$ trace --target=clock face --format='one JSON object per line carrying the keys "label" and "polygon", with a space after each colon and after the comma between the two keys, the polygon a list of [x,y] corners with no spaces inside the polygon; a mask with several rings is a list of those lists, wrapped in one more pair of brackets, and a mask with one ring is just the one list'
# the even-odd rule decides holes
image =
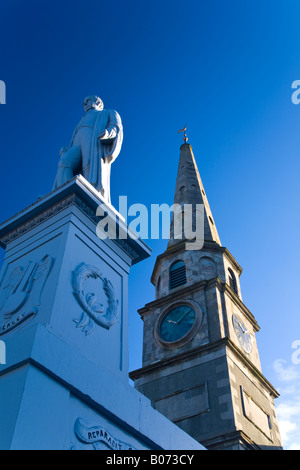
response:
{"label": "clock face", "polygon": [[245,351],[249,354],[251,353],[252,349],[252,340],[250,332],[248,331],[246,327],[237,315],[233,315],[232,319],[235,332],[240,344]]}
{"label": "clock face", "polygon": [[189,305],[178,305],[172,309],[165,315],[160,324],[159,335],[162,340],[166,342],[174,342],[179,340],[186,336],[192,328],[194,324],[196,316],[194,309]]}

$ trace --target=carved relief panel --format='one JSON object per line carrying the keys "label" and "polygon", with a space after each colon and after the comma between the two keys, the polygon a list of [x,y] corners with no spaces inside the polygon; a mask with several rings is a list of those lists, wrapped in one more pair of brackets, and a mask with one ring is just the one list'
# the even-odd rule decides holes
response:
{"label": "carved relief panel", "polygon": [[118,309],[118,303],[112,283],[94,266],[81,263],[73,273],[73,293],[80,306],[82,307],[83,311],[80,317],[74,319],[77,328],[80,328],[87,335],[93,332],[97,325],[108,329],[117,321]]}
{"label": "carved relief panel", "polygon": [[15,266],[9,274],[3,280],[0,293],[0,336],[13,329],[25,321],[34,316],[38,313],[41,303],[41,299],[44,287],[53,265],[55,259],[46,254],[40,261],[36,262],[29,261],[26,266]]}

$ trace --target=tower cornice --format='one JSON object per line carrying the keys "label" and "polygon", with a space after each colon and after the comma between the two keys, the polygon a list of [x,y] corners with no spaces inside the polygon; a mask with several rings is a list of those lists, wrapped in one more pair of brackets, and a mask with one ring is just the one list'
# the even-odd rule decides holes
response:
{"label": "tower cornice", "polygon": [[250,322],[257,333],[260,329],[260,328],[254,316],[251,312],[237,295],[233,291],[230,287],[219,278],[216,277],[209,280],[202,280],[186,287],[184,287],[177,291],[148,303],[142,308],[138,310],[138,312],[142,318],[149,313],[155,308],[162,308],[167,305],[172,301],[180,300],[182,298],[186,298],[192,294],[195,291],[202,289],[207,289],[215,285],[221,292],[226,292],[231,299],[234,304],[241,310]]}
{"label": "tower cornice", "polygon": [[167,367],[173,364],[178,366],[180,362],[190,363],[191,359],[197,358],[197,356],[213,352],[222,348],[229,348],[243,364],[247,366],[247,367],[256,378],[269,392],[274,398],[279,397],[279,393],[275,388],[265,377],[260,371],[235,344],[229,337],[226,337],[216,341],[175,355],[161,360],[136,370],[130,372],[129,377],[134,381],[159,369],[162,370],[162,368]]}
{"label": "tower cornice", "polygon": [[[182,241],[177,244],[167,248],[165,252],[157,256],[153,271],[151,278],[151,282],[154,286],[156,283],[156,274],[159,268],[160,262],[164,259],[173,258],[177,253],[178,255],[185,250],[185,243],[186,242]],[[214,242],[204,242],[203,248],[199,251],[204,251],[210,250],[217,253],[221,253],[225,255],[231,262],[234,266],[240,276],[244,270],[242,268],[231,253],[226,247],[221,246]]]}

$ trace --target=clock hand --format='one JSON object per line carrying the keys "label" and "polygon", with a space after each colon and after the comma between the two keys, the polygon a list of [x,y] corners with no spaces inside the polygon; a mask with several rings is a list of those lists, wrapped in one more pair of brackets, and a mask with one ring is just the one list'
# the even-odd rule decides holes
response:
{"label": "clock hand", "polygon": [[168,323],[171,323],[176,325],[178,323],[174,322],[176,321],[168,320]]}
{"label": "clock hand", "polygon": [[243,333],[244,334],[248,332],[240,322],[238,324],[240,327]]}
{"label": "clock hand", "polygon": [[176,323],[177,326],[189,312],[190,311],[188,311],[184,313],[181,317]]}
{"label": "clock hand", "polygon": [[248,334],[251,338],[251,336],[250,332],[246,329],[245,329],[243,325],[239,322],[238,324],[240,327],[244,336],[245,335]]}

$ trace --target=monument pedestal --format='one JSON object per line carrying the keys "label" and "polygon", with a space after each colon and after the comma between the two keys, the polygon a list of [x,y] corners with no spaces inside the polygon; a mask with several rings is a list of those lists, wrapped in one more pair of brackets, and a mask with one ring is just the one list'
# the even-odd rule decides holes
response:
{"label": "monument pedestal", "polygon": [[101,240],[97,235],[97,226],[100,220],[96,215],[98,205],[105,207],[107,219],[116,224],[119,233],[126,233],[127,227],[122,218],[83,177],[78,176],[7,221],[0,226],[0,244],[5,250],[5,259],[0,275],[0,340],[6,344],[6,365],[0,364],[0,449],[144,449],[202,449],[199,444],[151,407],[150,401],[128,384],[128,311],[127,307],[128,277],[130,267],[150,255],[150,250],[141,239],[131,238]]}

